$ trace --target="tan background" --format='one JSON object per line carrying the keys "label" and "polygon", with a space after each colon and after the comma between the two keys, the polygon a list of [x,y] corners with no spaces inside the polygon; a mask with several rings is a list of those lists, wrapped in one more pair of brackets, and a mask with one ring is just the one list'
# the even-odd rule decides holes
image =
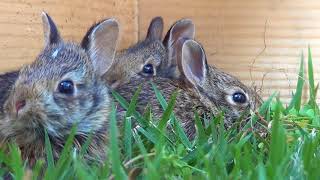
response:
{"label": "tan background", "polygon": [[[314,0],[214,0],[130,0],[54,0],[0,0],[0,72],[11,70],[32,61],[42,46],[42,31],[40,13],[43,9],[50,14],[58,25],[64,38],[70,40],[80,41],[86,30],[93,22],[105,17],[116,17],[122,25],[122,39],[120,48],[124,48],[144,37],[151,18],[159,15],[163,16],[166,26],[165,31],[176,20],[183,17],[192,18],[196,25],[196,37],[205,47],[209,62],[239,77],[244,83],[262,88],[261,94],[266,97],[275,91],[280,91],[282,98],[288,100],[291,92],[295,87],[299,61],[302,50],[306,56],[306,49],[309,43],[313,52],[315,69],[319,68],[320,48],[320,0]],[[320,71],[314,76],[318,82]]]}

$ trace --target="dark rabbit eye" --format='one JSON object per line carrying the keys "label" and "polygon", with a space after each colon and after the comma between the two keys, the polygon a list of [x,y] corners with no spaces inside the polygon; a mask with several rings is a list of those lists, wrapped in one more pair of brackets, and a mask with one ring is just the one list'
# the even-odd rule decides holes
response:
{"label": "dark rabbit eye", "polygon": [[151,64],[146,64],[145,66],[144,64],[143,71],[144,73],[148,74],[152,74],[153,76],[154,71],[153,69],[153,65]]}
{"label": "dark rabbit eye", "polygon": [[237,92],[233,94],[232,98],[234,102],[239,103],[241,104],[246,103],[247,99],[245,95],[246,94],[244,94],[240,92]]}
{"label": "dark rabbit eye", "polygon": [[66,81],[61,81],[58,86],[58,91],[61,93],[71,95],[69,94],[73,94],[74,90],[74,86],[73,82],[69,80],[64,80]]}

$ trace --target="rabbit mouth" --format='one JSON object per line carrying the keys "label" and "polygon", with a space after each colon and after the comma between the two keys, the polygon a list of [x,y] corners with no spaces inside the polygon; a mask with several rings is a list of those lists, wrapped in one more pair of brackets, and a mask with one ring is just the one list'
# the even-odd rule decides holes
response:
{"label": "rabbit mouth", "polygon": [[44,137],[44,129],[40,126],[35,127],[35,126],[28,124],[18,123],[14,123],[12,127],[10,128],[11,130],[6,135],[5,141],[9,142],[10,141],[14,140],[19,146],[23,146],[26,145],[31,144],[36,141],[39,140]]}

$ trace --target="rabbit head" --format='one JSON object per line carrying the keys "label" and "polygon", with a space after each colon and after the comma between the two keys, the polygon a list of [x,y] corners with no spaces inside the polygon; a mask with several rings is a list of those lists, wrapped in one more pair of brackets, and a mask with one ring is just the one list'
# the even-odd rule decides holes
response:
{"label": "rabbit head", "polygon": [[157,68],[162,60],[165,59],[166,53],[165,49],[161,41],[162,37],[163,25],[163,19],[160,17],[154,17],[149,26],[147,35],[145,40],[141,41],[129,48],[118,52],[110,69],[106,74],[105,78],[108,84],[113,88],[115,88],[129,81],[133,77],[150,78],[156,75],[157,71]]}
{"label": "rabbit head", "polygon": [[194,88],[198,93],[203,102],[211,106],[212,104],[225,112],[225,122],[227,127],[230,127],[234,121],[238,119],[242,114],[251,109],[254,109],[261,104],[261,99],[257,93],[252,89],[248,87],[241,82],[235,77],[220,70],[213,66],[208,66],[206,56],[204,50],[200,44],[193,40],[188,40],[184,42],[180,53],[181,55],[180,63],[178,63],[179,67],[183,73],[183,78],[184,82]]}
{"label": "rabbit head", "polygon": [[0,134],[5,137],[5,141],[9,141],[13,140],[21,147],[35,147],[43,142],[45,129],[52,141],[62,140],[58,144],[63,144],[63,140],[70,134],[71,129],[75,124],[77,127],[76,137],[80,145],[81,139],[92,133],[103,142],[106,137],[106,131],[108,124],[108,116],[110,109],[110,101],[107,88],[102,80],[102,76],[108,68],[110,60],[107,57],[113,58],[115,51],[115,46],[119,29],[116,19],[109,19],[102,21],[90,29],[86,35],[81,46],[75,43],[64,42],[59,34],[58,30],[52,19],[46,13],[42,13],[42,18],[44,30],[45,47],[40,53],[34,62],[22,68],[4,106],[4,118],[0,123]]}

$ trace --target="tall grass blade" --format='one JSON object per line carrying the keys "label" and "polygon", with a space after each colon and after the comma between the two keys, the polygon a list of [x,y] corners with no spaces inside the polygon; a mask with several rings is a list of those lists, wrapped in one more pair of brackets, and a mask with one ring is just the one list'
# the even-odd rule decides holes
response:
{"label": "tall grass blade", "polygon": [[205,143],[207,141],[208,137],[207,137],[203,126],[198,113],[196,111],[195,114],[195,123],[197,131],[198,144],[200,144],[200,145]]}
{"label": "tall grass blade", "polygon": [[126,117],[125,121],[124,132],[124,146],[125,156],[128,158],[126,159],[131,159],[132,157],[132,126],[131,117]]}
{"label": "tall grass blade", "polygon": [[161,131],[162,130],[166,127],[168,120],[170,120],[171,113],[172,113],[174,108],[176,99],[178,93],[176,90],[171,96],[167,107],[162,116],[159,122],[158,127]]}
{"label": "tall grass blade", "polygon": [[314,75],[312,59],[312,56],[310,47],[308,47],[308,70],[309,86],[309,95],[310,93],[309,103],[314,109],[316,105],[315,98],[315,90]]}
{"label": "tall grass blade", "polygon": [[135,92],[130,102],[128,109],[126,113],[126,117],[128,117],[133,116],[131,115],[135,112],[137,104],[138,104],[138,98],[140,94],[142,86],[140,85],[136,91]]}
{"label": "tall grass blade", "polygon": [[304,84],[304,56],[305,55],[301,54],[300,68],[299,71],[297,84],[296,91],[293,96],[291,100],[287,109],[286,108],[286,113],[288,113],[288,111],[294,107],[297,111],[299,111],[301,106],[302,95]]}
{"label": "tall grass blade", "polygon": [[[173,128],[175,132],[179,138],[179,139],[188,149],[192,148],[192,145],[184,131],[179,122],[176,118],[174,114],[174,112],[173,111],[170,117],[170,118],[172,121]],[[163,110],[167,109],[168,104],[167,103],[165,99],[158,88],[157,88],[155,84],[151,82],[151,84],[153,88],[156,95],[158,101],[161,105],[163,109]]]}
{"label": "tall grass blade", "polygon": [[54,160],[52,150],[51,143],[47,132],[44,128],[45,136],[45,145],[47,160],[47,164],[49,169],[53,168],[54,166]]}
{"label": "tall grass blade", "polygon": [[120,150],[118,146],[118,133],[116,115],[116,109],[114,103],[112,103],[112,108],[110,116],[110,156],[112,163],[112,170],[115,176],[115,179],[126,179],[126,176],[121,164],[120,155]]}
{"label": "tall grass blade", "polygon": [[10,154],[8,159],[7,164],[11,168],[14,179],[22,180],[25,170],[24,172],[24,167],[23,162],[21,157],[21,153],[19,147],[14,144],[10,144],[12,145],[9,145],[9,150]]}
{"label": "tall grass blade", "polygon": [[281,112],[279,99],[277,98],[276,106],[275,108],[275,112],[272,124],[271,144],[270,147],[270,164],[272,175],[273,177],[277,177],[277,176],[280,170],[277,168],[282,166],[278,166],[283,163],[283,161],[286,156],[286,138],[284,129],[280,120],[280,114]]}

